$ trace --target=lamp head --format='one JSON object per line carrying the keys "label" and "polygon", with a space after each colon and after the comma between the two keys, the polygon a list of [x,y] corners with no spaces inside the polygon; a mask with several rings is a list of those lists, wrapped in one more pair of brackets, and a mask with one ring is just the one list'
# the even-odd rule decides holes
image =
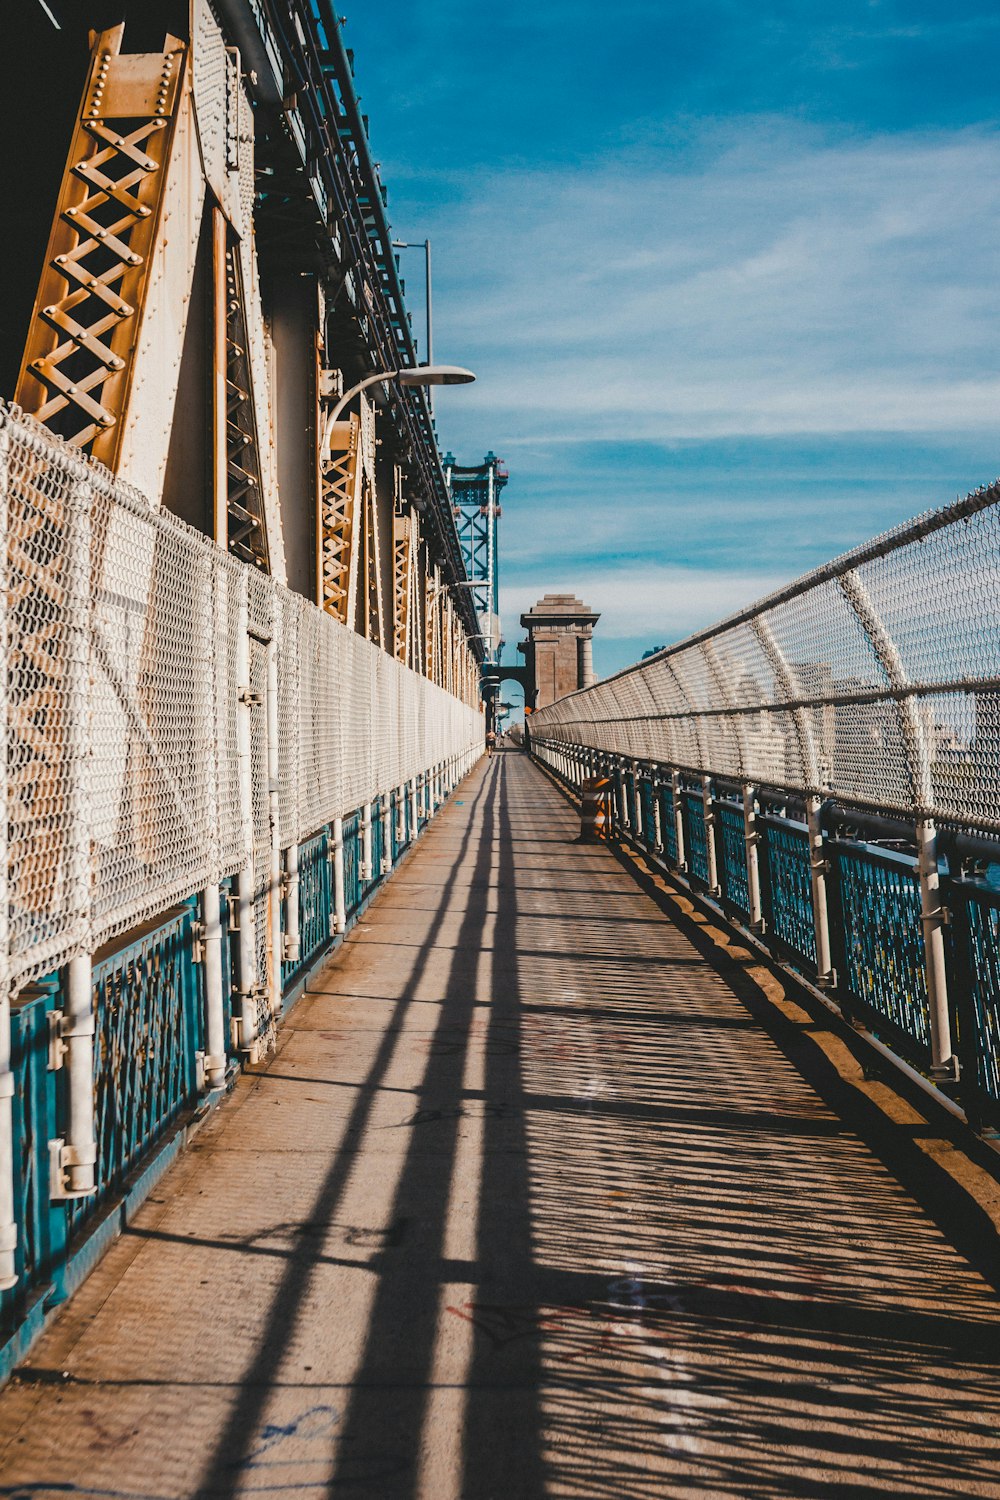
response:
{"label": "lamp head", "polygon": [[400,370],[397,375],[401,385],[410,386],[452,385],[473,382],[476,378],[474,373],[462,367],[446,365],[420,365]]}

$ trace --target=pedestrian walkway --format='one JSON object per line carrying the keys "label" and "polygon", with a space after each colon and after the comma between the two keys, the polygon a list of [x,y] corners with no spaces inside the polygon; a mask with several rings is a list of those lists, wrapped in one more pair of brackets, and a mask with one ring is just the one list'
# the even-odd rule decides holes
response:
{"label": "pedestrian walkway", "polygon": [[[577,815],[544,774],[510,751],[476,768],[290,1016],[268,1069],[245,1076],[0,1398],[0,1495],[134,1497],[339,1496],[378,1500],[636,1500],[680,1496],[1000,1495],[1000,1305],[979,1268],[997,1249],[987,1179],[884,1083],[864,1081],[843,1042],[800,1009],[777,977],[672,896],[658,900],[608,848],[576,845]],[[956,1180],[981,1187],[978,1204]]]}

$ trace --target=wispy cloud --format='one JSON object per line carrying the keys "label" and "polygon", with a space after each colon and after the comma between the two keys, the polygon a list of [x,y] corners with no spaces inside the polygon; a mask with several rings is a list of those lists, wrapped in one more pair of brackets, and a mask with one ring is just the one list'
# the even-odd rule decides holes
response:
{"label": "wispy cloud", "polygon": [[784,581],[784,575],[744,570],[683,568],[638,563],[603,567],[576,567],[564,577],[554,568],[543,571],[538,583],[524,582],[501,589],[501,616],[509,640],[516,639],[519,615],[530,608],[543,592],[572,591],[602,615],[596,630],[596,641],[642,641],[648,644],[665,644],[692,632],[699,625],[710,622],[754,601]]}
{"label": "wispy cloud", "polygon": [[481,427],[486,415],[511,443],[644,440],[811,433],[952,431],[999,425],[1000,371],[993,334],[1000,311],[1000,137],[970,131],[951,138],[890,139],[826,146],[806,134],[761,121],[694,166],[673,162],[669,149],[632,148],[587,168],[500,172],[478,177],[447,208],[447,253],[440,273],[447,292],[437,338],[479,364],[480,385],[456,413],[456,425]]}

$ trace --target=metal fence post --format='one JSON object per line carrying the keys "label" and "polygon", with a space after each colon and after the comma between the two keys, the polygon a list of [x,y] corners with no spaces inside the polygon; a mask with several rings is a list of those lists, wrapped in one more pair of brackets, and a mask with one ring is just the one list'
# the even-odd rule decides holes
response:
{"label": "metal fence post", "polygon": [[671,770],[671,779],[672,807],[675,828],[676,858],[676,868],[683,871],[687,868],[686,853],[681,777],[680,772],[676,770]]}
{"label": "metal fence post", "polygon": [[66,1140],[60,1152],[59,1164],[64,1196],[85,1196],[96,1189],[96,1163],[94,1051],[95,1025],[92,964],[90,955],[81,955],[70,960],[66,970],[66,1002],[61,1034],[65,1044],[65,1063],[67,1071],[68,1115]]}
{"label": "metal fence post", "polygon": [[409,781],[410,830],[410,842],[414,841],[417,836],[419,829],[418,777],[414,776]]}
{"label": "metal fence post", "polygon": [[387,793],[383,798],[381,815],[383,835],[381,868],[379,874],[384,875],[392,869],[392,826],[391,799]]}
{"label": "metal fence post", "polygon": [[225,1030],[225,1021],[222,962],[221,892],[218,883],[205,886],[202,895],[202,910],[206,1015],[205,1020],[205,1081],[209,1090],[224,1087],[227,1068],[228,1046]]}
{"label": "metal fence post", "polygon": [[763,908],[761,891],[759,850],[760,840],[756,802],[756,787],[748,782],[743,788],[744,835],[748,896],[749,924],[752,931],[760,933],[764,930]]}
{"label": "metal fence post", "polygon": [[332,850],[334,901],[332,920],[332,936],[344,932],[346,925],[345,872],[343,838],[343,819],[337,816],[333,821],[333,837]]}
{"label": "metal fence post", "polygon": [[372,878],[372,806],[370,802],[365,802],[362,809],[362,860],[361,877],[363,882],[369,882]]}
{"label": "metal fence post", "polygon": [[[69,523],[67,609],[71,629],[67,653],[69,769],[69,893],[81,934],[89,937],[91,896],[90,801],[87,774],[89,742],[85,709],[90,697],[91,557],[91,493],[88,483],[75,484],[69,496]],[[95,1190],[97,1157],[94,1063],[95,1019],[91,954],[87,952],[70,958],[65,973],[65,1000],[60,1032],[65,1045],[68,1120],[65,1144],[60,1143],[54,1195],[83,1196]]]}
{"label": "metal fence post", "polygon": [[814,793],[806,798],[810,875],[817,970],[817,982],[824,986],[831,986],[836,982],[833,967],[829,915],[828,886],[829,865],[825,852],[821,818],[823,799]]}
{"label": "metal fence post", "polygon": [[656,854],[662,854],[664,848],[662,824],[662,812],[659,794],[660,784],[655,772],[651,768],[650,775],[650,783],[653,827],[652,831],[653,841],[653,849]]}
{"label": "metal fence post", "polygon": [[299,963],[301,956],[301,941],[299,904],[300,894],[299,859],[299,846],[293,843],[285,852],[285,875],[284,884],[285,919],[284,958],[286,962]]}
{"label": "metal fence post", "polygon": [[258,1038],[256,1008],[254,1002],[255,984],[264,978],[256,973],[254,889],[254,825],[250,690],[251,678],[248,578],[241,570],[237,580],[238,595],[236,665],[238,702],[237,707],[237,749],[240,813],[244,861],[237,877],[237,923],[240,1014],[238,1018],[240,1050],[250,1055]]}
{"label": "metal fence post", "polygon": [[616,805],[619,829],[623,835],[627,835],[630,827],[626,781],[625,762],[621,757],[616,757],[616,774],[615,779],[616,799]]}
{"label": "metal fence post", "polygon": [[641,843],[644,835],[642,798],[640,782],[639,767],[637,762],[633,760],[632,765],[633,789],[634,835]]}
{"label": "metal fence post", "polygon": [[944,927],[947,919],[941,898],[936,826],[932,819],[920,818],[916,825],[924,962],[928,1000],[932,1058],[932,1075],[941,1079],[955,1079],[958,1075],[957,1059],[953,1051],[948,1000],[947,966]]}
{"label": "metal fence post", "polygon": [[270,897],[268,912],[270,932],[271,972],[269,978],[269,1003],[272,1016],[278,1016],[282,1008],[282,981],[281,977],[282,943],[281,909],[282,869],[279,817],[279,753],[277,644],[273,635],[267,646],[266,669],[266,723],[268,770],[268,800],[270,831]]}
{"label": "metal fence post", "polygon": [[709,894],[718,897],[722,894],[719,878],[719,866],[717,842],[717,818],[711,777],[705,774],[701,779],[703,814],[706,844],[706,862]]}

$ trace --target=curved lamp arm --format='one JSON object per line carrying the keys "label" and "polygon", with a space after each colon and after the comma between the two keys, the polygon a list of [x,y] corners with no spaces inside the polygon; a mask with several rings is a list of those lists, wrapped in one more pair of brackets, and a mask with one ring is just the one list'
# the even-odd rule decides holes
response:
{"label": "curved lamp arm", "polygon": [[476,377],[472,372],[462,367],[441,365],[425,365],[381,371],[368,376],[345,392],[332,409],[326,420],[320,451],[323,457],[329,454],[333,428],[350,401],[359,393],[372,386],[397,378],[403,386],[420,386],[464,384],[473,382]]}

